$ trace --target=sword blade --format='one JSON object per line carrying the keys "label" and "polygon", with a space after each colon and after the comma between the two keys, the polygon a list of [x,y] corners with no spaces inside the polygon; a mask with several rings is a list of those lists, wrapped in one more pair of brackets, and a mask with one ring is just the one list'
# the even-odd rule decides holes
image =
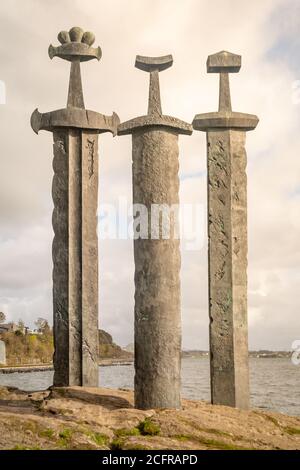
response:
{"label": "sword blade", "polygon": [[55,236],[53,244],[53,284],[54,322],[55,354],[54,358],[55,372],[55,384],[97,386],[98,382],[98,255],[97,228],[98,164],[97,133],[90,133],[72,129],[54,133],[54,162],[53,197],[54,204],[53,225]]}

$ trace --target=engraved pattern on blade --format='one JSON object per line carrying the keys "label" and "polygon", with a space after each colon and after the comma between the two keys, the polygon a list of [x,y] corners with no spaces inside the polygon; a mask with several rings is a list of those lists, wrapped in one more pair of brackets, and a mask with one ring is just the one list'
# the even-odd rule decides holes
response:
{"label": "engraved pattern on blade", "polygon": [[97,220],[98,184],[98,138],[97,134],[82,132],[82,218],[82,312],[82,379],[85,386],[98,386],[98,359],[99,355],[98,332],[98,253]]}
{"label": "engraved pattern on blade", "polygon": [[87,142],[87,147],[86,147],[88,151],[88,175],[90,179],[94,174],[94,168],[95,150],[95,140],[93,139],[89,139],[88,137]]}
{"label": "engraved pattern on blade", "polygon": [[233,327],[232,308],[232,274],[231,251],[231,209],[230,190],[231,172],[230,151],[229,132],[214,132],[208,134],[208,226],[209,248],[209,292],[210,314],[210,334],[212,399],[213,403],[221,399],[223,404],[234,405],[234,371],[233,367],[234,355],[232,331]]}

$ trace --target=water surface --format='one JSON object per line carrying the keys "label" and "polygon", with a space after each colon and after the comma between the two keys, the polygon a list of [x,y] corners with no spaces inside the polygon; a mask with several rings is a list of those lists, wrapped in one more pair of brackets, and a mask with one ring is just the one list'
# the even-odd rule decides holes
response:
{"label": "water surface", "polygon": [[[288,358],[250,358],[251,407],[280,412],[287,414],[300,416],[300,366],[294,366]],[[210,400],[209,375],[209,362],[207,358],[183,358],[182,363],[182,396],[186,398]],[[26,391],[47,389],[53,383],[53,371],[39,372],[0,374],[0,385],[14,386]],[[134,371],[133,365],[116,365],[112,366],[99,367],[99,373],[101,386],[109,388],[122,388],[133,389]]]}

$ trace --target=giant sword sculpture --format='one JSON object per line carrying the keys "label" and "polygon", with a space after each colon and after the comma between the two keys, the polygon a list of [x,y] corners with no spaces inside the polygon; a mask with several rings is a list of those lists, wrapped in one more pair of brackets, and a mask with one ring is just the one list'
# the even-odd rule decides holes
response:
{"label": "giant sword sculpture", "polygon": [[232,111],[228,73],[237,73],[241,66],[241,56],[222,51],[207,58],[207,73],[220,73],[219,112],[196,115],[193,122],[194,129],[207,132],[208,198],[208,225],[209,287],[210,345],[211,389],[212,403],[247,408],[249,404],[247,297],[247,187],[245,142],[246,132],[255,129],[258,122],[257,116]]}
{"label": "giant sword sculpture", "polygon": [[31,125],[34,131],[45,130],[52,132],[54,140],[54,157],[53,164],[54,174],[52,190],[54,206],[53,219],[53,227],[55,235],[53,243],[53,303],[54,327],[54,385],[59,386],[79,385],[98,386],[98,248],[97,231],[98,163],[98,134],[109,131],[115,136],[119,120],[115,113],[110,117],[85,109],[82,88],[80,62],[101,58],[101,49],[91,47],[95,39],[93,33],[85,32],[80,28],[74,27],[68,32],[60,32],[58,36],[61,45],[57,47],[49,46],[49,58],[57,57],[71,62],[71,66],[67,108],[42,114],[35,110],[31,118]]}
{"label": "giant sword sculpture", "polygon": [[170,222],[170,237],[165,239],[158,226],[153,234],[150,228],[153,221],[152,205],[159,205],[170,207],[179,203],[178,154],[178,134],[192,134],[191,125],[173,117],[162,115],[159,84],[159,71],[167,69],[173,62],[172,55],[157,58],[137,56],[135,64],[137,68],[150,73],[150,80],[148,114],[123,123],[118,128],[118,135],[132,134],[133,184],[133,203],[145,206],[152,219],[149,228],[148,237],[137,237],[134,241],[135,279],[135,406],[142,409],[157,408],[180,408],[180,365],[181,343],[180,292],[180,258],[179,241],[174,235],[174,218]]}

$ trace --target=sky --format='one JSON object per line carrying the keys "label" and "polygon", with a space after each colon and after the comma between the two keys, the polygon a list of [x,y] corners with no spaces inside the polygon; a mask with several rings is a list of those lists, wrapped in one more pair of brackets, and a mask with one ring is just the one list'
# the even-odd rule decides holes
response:
{"label": "sky", "polygon": [[[56,58],[51,61],[47,52],[49,44],[58,45],[57,34],[76,25],[94,32],[103,54],[100,63],[93,61],[82,65],[83,84],[86,108],[105,114],[119,113],[121,122],[147,113],[148,76],[134,67],[135,55],[159,56],[173,54],[174,66],[160,74],[163,113],[191,122],[195,114],[218,110],[218,75],[205,73],[207,55],[223,50],[243,55],[241,72],[230,77],[233,110],[257,115],[260,121],[255,131],[247,133],[248,215],[249,245],[248,270],[249,349],[290,349],[293,341],[300,338],[300,37],[300,0],[149,0],[12,0],[0,3],[0,79],[6,87],[6,103],[0,106],[0,310],[6,313],[8,320],[22,319],[31,326],[37,317],[44,317],[52,321],[52,270],[51,247],[53,235],[51,220],[53,206],[51,197],[52,171],[52,134],[44,131],[35,136],[30,126],[30,115],[36,107],[43,113],[66,106],[69,71],[68,63]],[[99,240],[100,303],[99,312],[100,327],[110,332],[117,343],[125,345],[133,341],[134,270],[132,240]],[[205,217],[201,229],[203,242],[197,251],[188,251],[182,243],[182,313],[183,347],[187,349],[208,349],[208,293],[206,226]],[[131,136],[112,138],[111,134],[104,134],[99,137],[100,159],[99,204],[118,204],[120,198],[131,202]],[[199,205],[206,214],[206,153],[205,134],[195,131],[192,136],[180,136],[180,195],[182,203]]]}

